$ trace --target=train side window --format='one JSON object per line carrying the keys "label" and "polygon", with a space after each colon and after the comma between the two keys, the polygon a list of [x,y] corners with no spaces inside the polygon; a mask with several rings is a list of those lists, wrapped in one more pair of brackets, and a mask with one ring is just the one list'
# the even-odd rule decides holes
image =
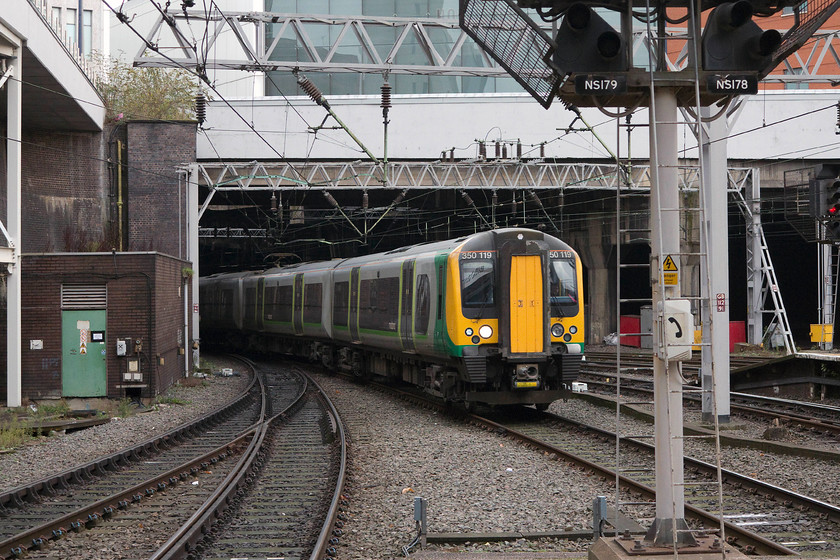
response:
{"label": "train side window", "polygon": [[322,283],[306,284],[304,288],[303,317],[303,323],[321,324],[322,311]]}
{"label": "train side window", "polygon": [[333,302],[333,325],[338,326],[347,326],[348,322],[349,298],[349,282],[343,281],[334,283]]}
{"label": "train side window", "polygon": [[399,309],[399,277],[367,279],[360,281],[359,318],[359,328],[383,331],[396,332]]}
{"label": "train side window", "polygon": [[276,316],[276,320],[284,322],[292,322],[293,285],[287,285],[285,286],[279,286],[277,290]]}
{"label": "train side window", "polygon": [[415,294],[415,319],[414,330],[416,334],[426,334],[428,331],[428,326],[430,314],[430,284],[428,275],[424,274],[417,276],[417,282]]}

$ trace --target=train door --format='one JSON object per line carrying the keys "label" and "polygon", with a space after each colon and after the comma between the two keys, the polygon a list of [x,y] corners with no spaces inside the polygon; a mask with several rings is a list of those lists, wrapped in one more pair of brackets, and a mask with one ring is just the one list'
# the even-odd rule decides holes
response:
{"label": "train door", "polygon": [[509,337],[511,353],[524,353],[543,352],[545,335],[544,328],[543,276],[540,255],[515,255],[511,257],[510,276],[510,309],[510,332]]}
{"label": "train door", "polygon": [[264,327],[264,317],[265,303],[264,299],[265,291],[265,278],[259,278],[258,282],[256,298],[256,316],[257,330],[263,331]]}
{"label": "train door", "polygon": [[295,334],[299,335],[303,334],[303,311],[304,289],[304,273],[299,273],[294,275],[293,307],[292,311],[293,319],[293,326]]}
{"label": "train door", "polygon": [[359,300],[360,278],[360,267],[355,267],[351,269],[350,282],[350,300],[349,327],[351,335],[352,342],[360,342],[359,327]]}
{"label": "train door", "polygon": [[415,348],[413,337],[413,323],[414,277],[415,259],[402,262],[401,271],[401,290],[399,320],[399,329],[402,346],[404,350],[413,351]]}

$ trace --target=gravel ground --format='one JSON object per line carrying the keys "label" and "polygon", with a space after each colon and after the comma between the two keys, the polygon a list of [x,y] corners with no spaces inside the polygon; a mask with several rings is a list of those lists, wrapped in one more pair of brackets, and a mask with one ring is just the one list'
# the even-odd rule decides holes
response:
{"label": "gravel ground", "polygon": [[[793,490],[835,505],[840,505],[840,466],[837,462],[796,456],[774,454],[753,449],[730,447],[722,447],[721,463],[724,468],[760,478],[765,481]],[[609,430],[615,430],[615,410],[594,406],[574,398],[566,403],[557,402],[551,405],[550,411],[559,415],[593,424]],[[759,439],[770,424],[739,417],[733,414],[726,434],[749,438]],[[685,440],[685,454],[714,463],[714,448],[710,443],[695,439]],[[840,443],[828,444],[825,438],[791,432],[792,443],[828,448],[840,452]],[[653,424],[622,415],[622,431],[626,433],[643,434],[653,434]],[[686,411],[685,421],[700,423],[700,412]]]}
{"label": "gravel ground", "polygon": [[[175,386],[168,390],[164,396],[176,399],[185,404],[160,404],[143,413],[136,413],[124,418],[115,418],[108,423],[64,435],[35,438],[13,452],[0,455],[0,492],[8,491],[30,481],[35,481],[98,457],[113,453],[197,418],[234,398],[247,386],[249,379],[244,377],[210,377],[195,387]],[[218,358],[210,359],[214,372],[223,367],[233,367],[237,371],[241,371],[241,364]]]}
{"label": "gravel ground", "polygon": [[[337,556],[340,560],[402,557],[402,548],[414,539],[413,500],[420,495],[428,500],[428,532],[524,532],[586,530],[590,525],[592,497],[613,494],[612,484],[571,469],[547,455],[541,455],[499,435],[457,422],[437,413],[394,400],[371,389],[319,374],[317,378],[333,399],[347,425],[351,442],[349,479],[346,491],[350,504]],[[0,492],[101,455],[113,452],[198,416],[237,395],[246,384],[246,378],[212,378],[199,387],[174,387],[170,395],[188,402],[184,405],[165,405],[152,412],[135,415],[72,434],[40,438],[7,455],[0,455]],[[747,449],[723,448],[724,467],[750,474],[760,470],[763,479],[836,504],[840,493],[840,466],[829,461],[776,455]],[[469,543],[457,546],[427,546],[426,550],[464,551],[485,553],[550,551],[583,553],[592,543],[587,539],[579,541],[517,541],[499,544]],[[552,412],[613,429],[615,420],[614,411],[575,400],[553,403]],[[733,416],[733,435],[760,437],[767,425]],[[711,448],[698,440],[686,441],[687,454],[711,460]],[[624,428],[635,433],[652,432],[652,424],[623,417]],[[697,421],[694,411],[687,412],[687,421]]]}
{"label": "gravel ground", "polygon": [[[414,539],[413,501],[416,496],[428,499],[428,532],[435,533],[538,532],[542,531],[587,530],[591,523],[591,501],[596,496],[612,492],[611,484],[570,469],[563,463],[525,448],[503,437],[393,399],[367,388],[318,374],[317,379],[336,405],[349,431],[351,474],[346,492],[350,500],[349,513],[337,557],[343,560],[390,558],[401,556],[401,549]],[[589,539],[578,541],[537,542],[521,540],[500,544],[473,543],[441,548],[473,552],[584,551],[591,543]]]}

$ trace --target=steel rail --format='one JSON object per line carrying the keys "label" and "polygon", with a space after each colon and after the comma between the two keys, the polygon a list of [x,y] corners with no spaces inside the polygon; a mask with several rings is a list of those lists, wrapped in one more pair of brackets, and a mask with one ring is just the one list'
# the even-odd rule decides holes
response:
{"label": "steel rail", "polygon": [[[813,431],[840,435],[840,420],[821,419],[807,413],[809,409],[821,412],[832,412],[840,414],[840,410],[835,407],[787,400],[733,392],[730,396],[744,401],[739,404],[734,402],[730,404],[731,410],[751,414],[765,418],[782,420]],[[650,385],[653,380],[623,377],[622,391],[630,391],[648,395],[652,394],[652,390],[648,387],[624,385],[627,381],[631,381]],[[779,403],[783,405],[800,407],[804,412],[776,410],[769,408],[761,408],[761,403]],[[592,385],[609,389],[615,389],[615,383],[603,381],[587,381]],[[694,395],[684,395],[685,400],[696,403],[700,402],[701,397]],[[606,377],[614,377],[614,375],[604,375],[590,372],[589,374]],[[696,386],[685,386],[692,389],[696,391]],[[755,401],[759,404],[749,404],[749,401]]]}
{"label": "steel rail", "polygon": [[[315,387],[321,400],[327,403],[330,417],[334,426],[341,427],[338,415],[324,391],[307,376],[297,371],[304,383],[294,401],[281,411],[262,421],[256,428],[256,434],[252,444],[232,471],[218,488],[176,533],[152,556],[149,560],[169,560],[184,557],[194,550],[215,522],[232,503],[232,494],[250,482],[247,477],[262,454],[266,439],[276,420],[289,417],[289,413],[304,402],[310,382]],[[344,480],[346,452],[344,432],[342,427],[339,435],[342,446],[340,476],[338,484],[315,550],[323,552],[329,543],[329,536],[336,519]]]}
{"label": "steel rail", "polygon": [[319,384],[310,378],[311,382],[317,388],[326,404],[333,423],[333,430],[337,432],[340,443],[340,463],[335,490],[317,541],[310,556],[310,560],[318,560],[327,557],[329,541],[333,532],[333,528],[336,524],[338,514],[346,477],[347,452],[346,437],[343,423],[337,410],[327,394]]}
{"label": "steel rail", "polygon": [[149,559],[158,560],[184,557],[194,548],[196,543],[202,538],[202,529],[211,526],[220,511],[227,507],[230,494],[239,487],[253,464],[261,448],[269,425],[264,421],[266,416],[268,403],[267,389],[262,375],[257,374],[261,390],[261,404],[259,417],[262,421],[255,429],[254,436],[251,440],[248,447],[243,455],[221,484],[204,503]]}
{"label": "steel rail", "polygon": [[[610,478],[618,477],[619,481],[626,488],[638,492],[655,499],[656,493],[655,489],[620,474],[609,468],[512,429],[504,425],[476,415],[470,415],[471,420],[505,433],[545,451],[552,452],[569,461]],[[766,555],[794,555],[799,554],[792,550],[732,523],[723,521],[727,535],[737,535],[741,545],[754,548],[756,552]],[[687,514],[707,524],[718,527],[720,523],[719,516],[689,504],[684,504]],[[703,466],[714,467],[706,463],[686,457],[684,462],[698,467]],[[621,438],[629,443],[653,450],[654,446],[626,438]],[[576,423],[593,431],[615,437],[610,431]],[[732,471],[723,470],[724,474],[741,480],[749,478]],[[575,424],[576,422],[561,418],[562,421]]]}
{"label": "steel rail", "polygon": [[[508,434],[517,439],[549,453],[554,453],[559,457],[610,479],[618,478],[619,482],[627,489],[636,491],[650,498],[655,498],[655,489],[620,474],[616,475],[614,470],[532,437],[489,419],[466,412],[456,412],[467,420],[502,434]],[[736,535],[740,545],[765,555],[797,555],[795,551],[730,522],[723,521],[728,536]],[[441,410],[449,410],[439,402],[418,394],[404,391],[383,385],[371,383],[378,388],[407,400],[413,401],[423,406],[431,406]],[[685,509],[692,517],[715,527],[720,526],[720,518],[714,514],[686,503]],[[577,423],[586,428],[614,438],[615,434],[602,429]],[[729,471],[723,471],[726,476],[747,480],[748,477]],[[687,457],[685,463],[700,467],[705,463]],[[628,443],[653,449],[653,446],[630,439]],[[545,413],[540,413],[575,425],[575,421]],[[807,498],[800,495],[791,495],[790,498]],[[833,507],[822,502],[814,501],[818,504]],[[768,484],[767,489],[773,486]]]}
{"label": "steel rail", "polygon": [[197,432],[206,424],[215,421],[243,404],[253,387],[256,379],[252,379],[248,386],[239,394],[218,410],[209,412],[197,419],[185,423],[161,435],[150,438],[140,443],[105,456],[93,460],[87,463],[18,487],[0,494],[0,516],[6,507],[23,507],[25,501],[39,501],[42,494],[54,495],[56,487],[63,489],[74,483],[80,483],[85,479],[89,479],[92,474],[97,474],[129,464],[150,452],[158,450],[181,438]]}
{"label": "steel rail", "polygon": [[47,541],[63,537],[69,530],[79,530],[96,525],[100,520],[109,518],[118,510],[126,509],[129,505],[151,496],[160,491],[164,491],[170,486],[186,480],[190,474],[196,475],[200,469],[218,462],[237,452],[236,447],[251,434],[246,433],[225,445],[159,475],[72,512],[20,533],[0,542],[0,558],[7,559],[18,558],[29,549],[38,549],[45,545]]}

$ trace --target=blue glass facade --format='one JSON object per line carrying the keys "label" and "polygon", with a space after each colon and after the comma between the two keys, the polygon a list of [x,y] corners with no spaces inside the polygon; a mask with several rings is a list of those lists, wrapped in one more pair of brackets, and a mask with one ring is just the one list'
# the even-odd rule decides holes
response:
{"label": "blue glass facade", "polygon": [[[267,12],[352,16],[374,16],[416,18],[443,18],[458,23],[458,0],[266,0],[265,7]],[[512,78],[489,78],[465,76],[429,76],[401,74],[392,74],[389,78],[394,94],[522,92],[521,88]],[[383,75],[349,72],[319,73],[311,72],[306,75],[326,95],[379,94]],[[354,32],[348,32],[344,37],[332,58],[334,64],[374,64]],[[272,60],[310,62],[311,58],[292,29],[288,26],[280,37],[272,56]],[[385,60],[403,28],[369,23],[364,27],[381,60]],[[322,23],[306,24],[306,33],[321,57],[326,55],[342,30],[342,26]],[[397,65],[432,65],[416,34],[412,32],[407,35],[393,62]],[[266,78],[266,95],[302,95],[294,77],[288,72],[268,72]],[[442,58],[446,58],[460,34],[459,28],[448,29],[426,26],[426,30],[433,45]],[[484,66],[486,62],[478,46],[468,39],[461,48],[453,66]],[[282,23],[269,23],[266,32],[266,43],[271,45],[282,28]]]}

